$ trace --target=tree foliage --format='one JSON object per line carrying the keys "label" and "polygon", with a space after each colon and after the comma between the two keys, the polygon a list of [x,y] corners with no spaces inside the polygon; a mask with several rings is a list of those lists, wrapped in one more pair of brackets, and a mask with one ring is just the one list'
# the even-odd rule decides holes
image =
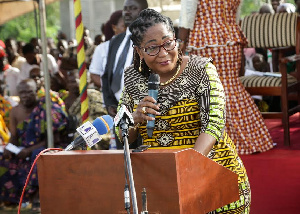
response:
{"label": "tree foliage", "polygon": [[[40,37],[40,26],[38,8],[35,14],[34,11],[23,15],[5,23],[4,25],[0,26],[0,40],[4,40],[7,38],[13,38],[17,40],[22,41],[28,42],[33,37]],[[46,6],[46,31],[47,37],[51,37],[55,39],[57,32],[60,28],[60,13],[59,2],[56,2]]]}

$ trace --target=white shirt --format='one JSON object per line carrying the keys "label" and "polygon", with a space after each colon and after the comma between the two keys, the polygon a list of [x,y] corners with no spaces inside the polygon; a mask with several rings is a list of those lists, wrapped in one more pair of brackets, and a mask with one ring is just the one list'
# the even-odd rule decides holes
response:
{"label": "white shirt", "polygon": [[195,18],[197,9],[197,6],[198,0],[181,0],[181,8],[179,18],[179,27],[181,27],[189,29],[193,29],[194,25]]}
{"label": "white shirt", "polygon": [[10,66],[9,67],[9,68],[4,71],[0,77],[1,79],[5,79],[6,89],[6,91],[7,95],[12,96],[16,96],[18,95],[16,87],[20,81],[20,70],[17,68]]}
{"label": "white shirt", "polygon": [[16,57],[12,63],[11,62],[11,66],[19,69],[20,71],[22,64],[23,64],[27,61],[26,60],[24,57],[20,56],[16,56]]}
{"label": "white shirt", "polygon": [[[126,34],[123,40],[118,49],[116,56],[116,58],[113,71],[115,72],[116,67],[120,56],[122,51],[123,51],[125,44],[127,41],[128,37],[132,36],[131,35],[131,31],[130,33],[129,28],[126,29]],[[124,67],[124,69],[131,65],[133,60],[133,52],[132,41],[130,41],[130,44],[126,60]],[[124,72],[123,72],[120,89],[119,91],[115,93],[115,96],[118,101],[119,101],[122,93],[122,91],[124,87]]]}
{"label": "white shirt", "polygon": [[90,65],[89,70],[90,73],[99,75],[101,78],[103,74],[104,74],[106,65],[108,52],[109,48],[110,40],[98,45],[95,50],[93,55],[92,60]]}
{"label": "white shirt", "polygon": [[[47,53],[48,69],[50,73],[50,75],[53,75],[57,73],[58,71],[58,66],[56,62],[54,57],[52,55],[48,54]],[[20,76],[21,80],[29,78],[30,74],[30,72],[35,65],[31,65],[26,61],[21,67],[20,72]],[[43,61],[42,63],[41,61],[40,66],[41,71],[43,71]],[[42,59],[42,55],[40,54],[39,55]]]}

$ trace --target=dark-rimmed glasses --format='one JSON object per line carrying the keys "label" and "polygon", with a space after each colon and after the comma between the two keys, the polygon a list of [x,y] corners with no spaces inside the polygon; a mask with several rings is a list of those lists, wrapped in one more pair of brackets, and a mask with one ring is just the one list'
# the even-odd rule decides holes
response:
{"label": "dark-rimmed glasses", "polygon": [[161,45],[154,45],[147,47],[141,47],[139,48],[143,50],[150,56],[155,56],[159,54],[161,47],[165,49],[166,51],[170,51],[174,49],[176,46],[176,39],[171,39],[173,40],[169,40],[165,42]]}

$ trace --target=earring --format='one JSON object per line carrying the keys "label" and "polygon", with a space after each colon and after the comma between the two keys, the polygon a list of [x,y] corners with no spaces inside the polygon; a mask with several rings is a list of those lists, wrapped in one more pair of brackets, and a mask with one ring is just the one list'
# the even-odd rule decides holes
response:
{"label": "earring", "polygon": [[139,72],[142,72],[142,59],[140,59]]}

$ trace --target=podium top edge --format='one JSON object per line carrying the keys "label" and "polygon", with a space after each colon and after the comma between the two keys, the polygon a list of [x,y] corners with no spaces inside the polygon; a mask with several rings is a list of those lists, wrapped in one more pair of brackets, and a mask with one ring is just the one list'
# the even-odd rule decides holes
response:
{"label": "podium top edge", "polygon": [[[61,151],[53,153],[46,153],[41,155],[45,155],[87,155],[95,155],[104,154],[102,155],[109,154],[107,155],[116,154],[122,154],[125,152],[122,150],[74,150],[70,151]],[[132,150],[130,150],[131,155],[140,154],[144,154],[163,153],[167,153],[172,154],[182,152],[189,150],[193,150],[193,151],[197,152],[197,151],[191,148],[179,149],[160,149],[162,148],[158,149],[152,148],[142,152],[132,152]]]}

